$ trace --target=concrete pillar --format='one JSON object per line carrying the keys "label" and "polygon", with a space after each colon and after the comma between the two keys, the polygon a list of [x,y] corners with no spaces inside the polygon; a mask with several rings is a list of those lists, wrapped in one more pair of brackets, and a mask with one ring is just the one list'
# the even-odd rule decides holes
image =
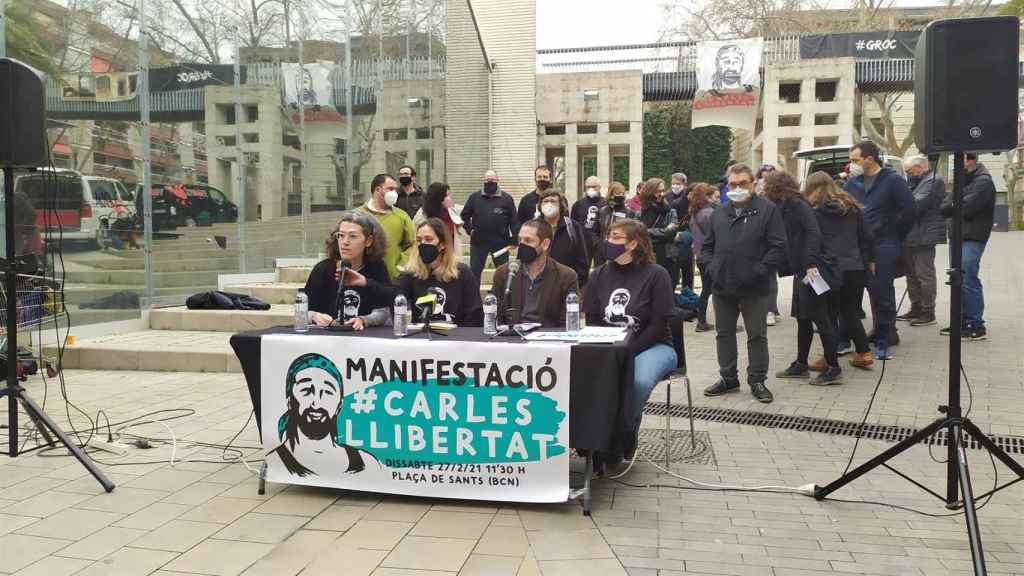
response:
{"label": "concrete pillar", "polygon": [[627,188],[627,195],[632,194],[636,183],[644,179],[643,170],[643,141],[642,130],[638,129],[631,132],[629,148],[629,182],[621,182]]}
{"label": "concrete pillar", "polygon": [[600,180],[603,187],[607,186],[610,180],[611,172],[611,161],[608,140],[609,140],[608,127],[608,123],[599,123],[598,128],[597,163],[597,176]]}
{"label": "concrete pillar", "polygon": [[567,198],[572,199],[576,197],[578,188],[578,167],[579,162],[577,144],[576,124],[570,124],[566,126],[565,143],[565,157],[564,161],[565,169],[565,178],[564,191]]}

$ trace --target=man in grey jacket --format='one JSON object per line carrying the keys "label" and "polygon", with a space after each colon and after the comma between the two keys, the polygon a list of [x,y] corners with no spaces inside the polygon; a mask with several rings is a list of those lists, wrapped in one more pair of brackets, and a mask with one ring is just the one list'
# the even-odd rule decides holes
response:
{"label": "man in grey jacket", "polygon": [[945,181],[931,169],[928,158],[921,154],[904,159],[904,168],[913,192],[915,216],[913,227],[903,243],[902,258],[906,276],[908,293],[911,304],[910,310],[896,319],[910,322],[910,326],[926,326],[935,324],[935,303],[937,287],[935,264],[935,246],[946,242],[945,220],[940,213],[940,206],[946,194]]}

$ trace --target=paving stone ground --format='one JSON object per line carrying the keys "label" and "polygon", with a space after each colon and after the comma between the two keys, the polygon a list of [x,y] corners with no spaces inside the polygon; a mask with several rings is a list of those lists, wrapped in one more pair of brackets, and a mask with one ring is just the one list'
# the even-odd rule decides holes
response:
{"label": "paving stone ground", "polygon": [[[119,487],[107,495],[79,464],[60,451],[0,459],[0,575],[207,575],[550,576],[597,574],[641,576],[712,575],[816,576],[841,573],[871,575],[959,575],[972,573],[963,517],[889,471],[876,471],[834,494],[837,499],[884,502],[941,515],[935,518],[888,506],[817,500],[794,494],[704,491],[641,460],[625,478],[596,482],[593,518],[583,517],[577,503],[542,506],[404,498],[274,485],[259,497],[254,472],[240,463],[225,463],[234,455],[198,444],[235,442],[251,460],[258,458],[258,440],[242,375],[111,371],[67,371],[65,378],[68,397],[91,418],[101,409],[113,424],[159,410],[179,409],[180,419],[132,426],[133,434],[177,440],[172,467],[170,446],[135,449],[126,457],[97,455],[103,469]],[[965,345],[964,364],[973,389],[972,417],[985,431],[1024,436],[1024,314],[1019,304],[1024,291],[1024,234],[995,234],[983,265],[990,339]],[[716,457],[713,464],[673,464],[671,472],[701,482],[755,487],[824,484],[841,475],[855,441],[850,437],[697,421],[708,434]],[[945,340],[935,328],[903,329],[904,340],[886,371],[870,421],[920,426],[936,417],[935,406],[945,398]],[[824,390],[796,383],[770,384],[778,400],[768,407],[753,403],[746,394],[707,400],[696,391],[695,404],[859,421],[880,372],[851,371],[847,384]],[[1024,482],[998,493],[979,513],[990,574],[1024,574]],[[944,484],[944,451],[920,446],[897,458],[894,467],[941,492]],[[31,379],[28,390],[66,430],[88,428],[85,416],[62,402],[59,381]],[[689,333],[687,349],[695,388],[708,384],[716,377],[712,335]],[[791,361],[796,324],[788,318],[769,332],[774,370]],[[988,491],[996,477],[986,453],[972,449],[968,454],[976,492]],[[884,442],[862,441],[855,462],[861,462],[890,446]],[[997,477],[1005,482],[1009,472],[1000,464]],[[661,426],[659,418],[649,418],[645,426]]]}

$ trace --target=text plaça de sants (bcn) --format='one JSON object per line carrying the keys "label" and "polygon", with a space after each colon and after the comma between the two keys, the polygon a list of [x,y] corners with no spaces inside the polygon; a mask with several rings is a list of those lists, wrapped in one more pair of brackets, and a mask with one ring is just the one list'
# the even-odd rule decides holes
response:
{"label": "text pla\u00e7a de sants (bcn)", "polygon": [[[398,451],[417,457],[433,457],[443,461],[445,456],[468,457],[487,462],[517,461],[522,462],[547,460],[549,447],[557,440],[554,430],[529,430],[535,418],[530,406],[534,399],[553,400],[538,393],[524,394],[526,390],[550,391],[558,385],[558,376],[549,358],[538,366],[500,366],[496,363],[456,362],[428,359],[409,361],[384,360],[377,358],[371,364],[364,359],[349,359],[346,364],[348,378],[382,383],[355,393],[346,402],[354,412],[376,416],[358,427],[349,419],[345,421],[344,438],[349,445],[369,450]],[[488,394],[474,394],[473,389],[489,388]],[[507,395],[494,392],[504,388],[510,389]],[[446,392],[445,387],[463,388]]]}

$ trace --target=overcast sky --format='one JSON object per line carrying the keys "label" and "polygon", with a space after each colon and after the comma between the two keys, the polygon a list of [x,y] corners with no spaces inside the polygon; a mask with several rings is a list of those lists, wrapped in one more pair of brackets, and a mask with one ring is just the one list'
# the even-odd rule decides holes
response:
{"label": "overcast sky", "polygon": [[[666,12],[662,7],[667,3],[680,5],[701,0],[676,0],[672,3],[665,0],[537,0],[537,49],[543,49],[640,43],[657,41],[666,21]],[[895,6],[925,6],[941,4],[939,0],[895,0]],[[832,0],[831,6],[837,8],[845,7],[850,4],[849,0]]]}

